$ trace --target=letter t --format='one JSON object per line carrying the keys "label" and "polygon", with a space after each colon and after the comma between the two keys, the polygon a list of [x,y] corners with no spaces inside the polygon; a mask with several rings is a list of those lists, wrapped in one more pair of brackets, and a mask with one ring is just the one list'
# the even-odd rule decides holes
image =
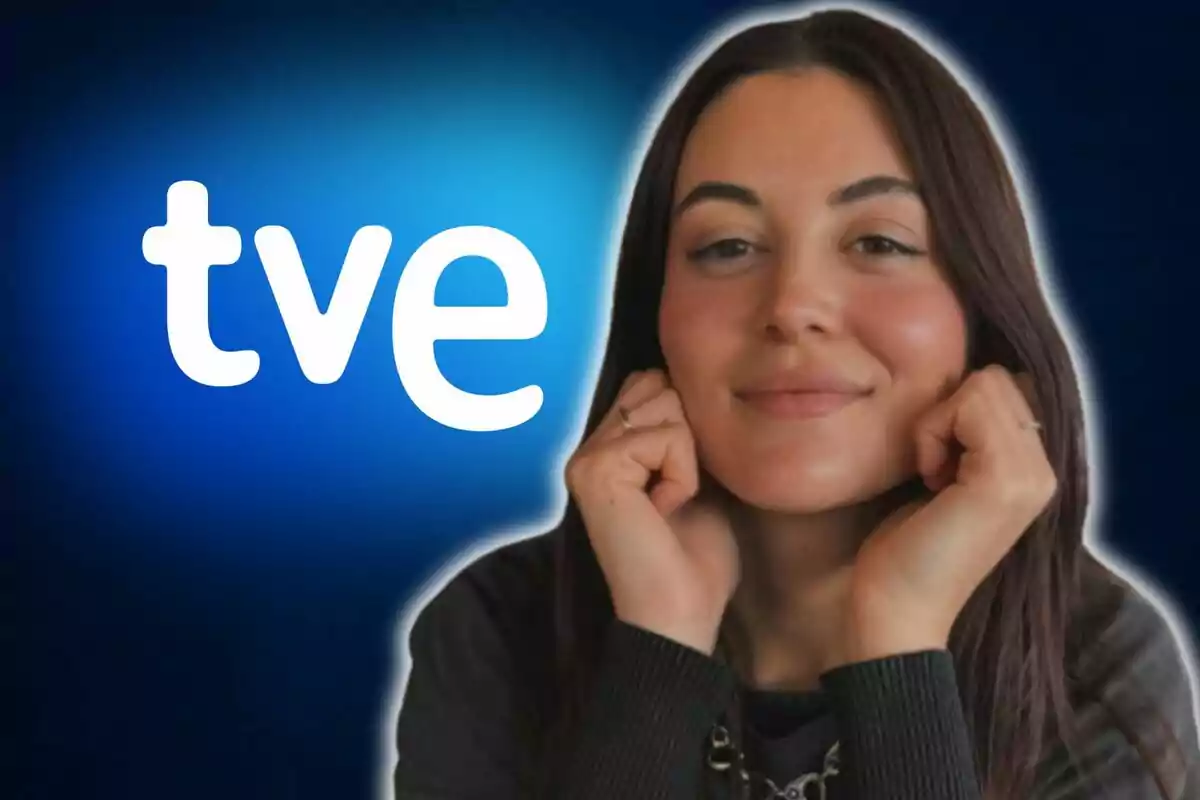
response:
{"label": "letter t", "polygon": [[176,363],[189,378],[202,384],[218,387],[236,386],[250,381],[257,373],[260,363],[258,354],[253,350],[223,351],[213,343],[209,327],[208,272],[210,266],[234,264],[240,256],[241,244],[239,232],[231,226],[213,227],[208,224],[208,193],[204,184],[193,181],[178,181],[168,187],[166,225],[149,228],[144,234],[142,248],[145,259],[152,264],[164,266],[167,270],[167,297],[166,320],[169,346]]}

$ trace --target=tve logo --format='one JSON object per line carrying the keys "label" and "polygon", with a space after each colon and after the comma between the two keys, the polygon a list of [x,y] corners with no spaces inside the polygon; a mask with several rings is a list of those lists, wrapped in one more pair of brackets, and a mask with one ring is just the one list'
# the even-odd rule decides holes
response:
{"label": "tve logo", "polygon": [[[547,295],[543,274],[534,256],[517,238],[495,228],[468,226],[445,230],[424,242],[408,260],[397,285],[393,310],[392,335],[396,370],[407,393],[422,412],[446,426],[469,431],[497,431],[521,425],[536,414],[544,401],[541,388],[533,384],[499,396],[468,393],[450,384],[441,373],[434,356],[435,340],[518,340],[535,338],[543,332],[547,317]],[[213,266],[234,264],[241,255],[241,237],[235,228],[208,225],[208,189],[197,181],[179,181],[168,187],[166,224],[146,230],[142,246],[146,261],[167,268],[166,329],[171,352],[180,369],[195,382],[214,387],[236,386],[252,380],[260,368],[259,354],[252,350],[224,351],[213,343],[209,327],[208,270]],[[321,385],[336,382],[345,370],[393,240],[388,229],[380,226],[362,227],[353,237],[326,313],[320,313],[293,237],[284,226],[265,226],[256,231],[254,242],[301,368],[308,380]],[[501,270],[507,286],[509,304],[499,307],[439,307],[434,304],[435,288],[444,269],[455,260],[472,255],[487,258]]]}

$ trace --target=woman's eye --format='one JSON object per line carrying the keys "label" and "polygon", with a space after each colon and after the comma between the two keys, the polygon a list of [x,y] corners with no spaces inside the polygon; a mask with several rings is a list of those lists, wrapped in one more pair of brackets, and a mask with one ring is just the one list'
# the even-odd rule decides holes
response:
{"label": "woman's eye", "polygon": [[909,256],[918,255],[921,251],[885,236],[879,235],[869,235],[858,238],[851,247],[869,255],[904,255]]}
{"label": "woman's eye", "polygon": [[704,247],[694,250],[689,253],[690,258],[697,261],[726,260],[739,258],[753,251],[754,246],[742,239],[729,238],[717,241]]}

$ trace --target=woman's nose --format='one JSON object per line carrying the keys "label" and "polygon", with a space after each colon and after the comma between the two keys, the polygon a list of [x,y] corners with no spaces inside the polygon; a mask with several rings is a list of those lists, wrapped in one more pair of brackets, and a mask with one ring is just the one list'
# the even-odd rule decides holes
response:
{"label": "woman's nose", "polygon": [[842,293],[832,269],[811,258],[796,259],[778,265],[764,287],[763,310],[763,330],[772,340],[789,341],[811,334],[824,335],[836,334],[842,327]]}

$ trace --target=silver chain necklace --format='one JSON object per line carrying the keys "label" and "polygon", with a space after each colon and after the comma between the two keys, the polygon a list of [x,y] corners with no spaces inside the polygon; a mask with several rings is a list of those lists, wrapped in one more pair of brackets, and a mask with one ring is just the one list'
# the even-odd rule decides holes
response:
{"label": "silver chain necklace", "polygon": [[[803,774],[781,787],[765,775],[749,772],[745,767],[745,755],[734,742],[727,728],[717,723],[709,736],[707,762],[710,768],[721,773],[729,773],[735,777],[742,791],[742,797],[752,800],[760,800],[751,796],[756,782],[760,785],[765,793],[761,795],[761,800],[814,800],[827,800],[826,779],[839,774],[839,742],[835,742],[826,753],[822,770]],[[815,796],[809,793],[814,787],[816,791]]]}

